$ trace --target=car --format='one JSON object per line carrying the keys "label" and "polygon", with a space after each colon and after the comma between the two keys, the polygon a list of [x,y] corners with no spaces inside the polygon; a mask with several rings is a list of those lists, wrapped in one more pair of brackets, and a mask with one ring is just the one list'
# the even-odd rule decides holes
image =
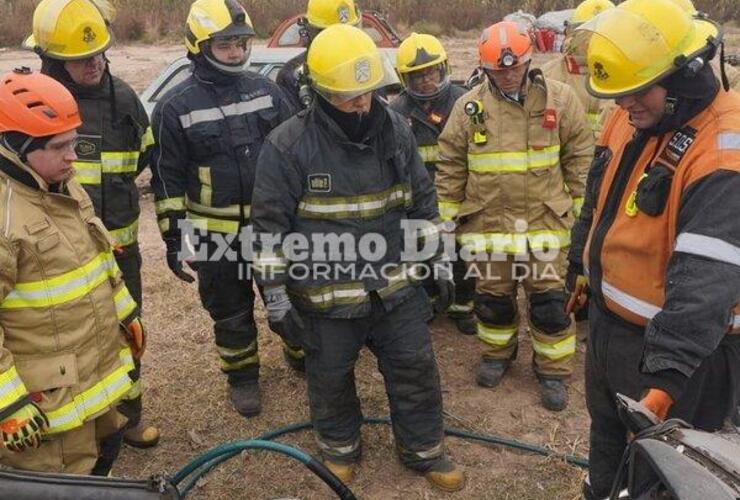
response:
{"label": "car", "polygon": [[[146,111],[150,117],[158,101],[165,95],[167,91],[186,79],[191,73],[191,62],[186,56],[177,59],[161,72],[141,94],[140,99]],[[301,47],[279,48],[270,48],[263,45],[252,49],[250,56],[248,69],[262,75],[275,80],[279,71],[285,63],[305,50]],[[381,55],[383,55],[386,71],[393,75],[393,81],[388,93],[398,92],[402,86],[395,73],[396,48],[380,48]]]}
{"label": "car", "polygon": [[[391,48],[398,47],[402,40],[382,14],[376,11],[366,10],[361,11],[362,28],[373,40],[379,48]],[[277,27],[268,41],[266,47],[271,48],[305,47],[305,38],[301,36],[301,27],[299,22],[304,16],[300,14],[285,20]]]}

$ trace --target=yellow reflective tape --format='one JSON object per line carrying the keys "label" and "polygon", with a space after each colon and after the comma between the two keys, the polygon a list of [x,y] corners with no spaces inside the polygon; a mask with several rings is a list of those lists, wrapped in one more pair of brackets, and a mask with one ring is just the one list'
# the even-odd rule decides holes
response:
{"label": "yellow reflective tape", "polygon": [[136,173],[138,166],[139,151],[106,151],[101,153],[102,172],[107,174],[130,173]]}
{"label": "yellow reflective tape", "polygon": [[449,306],[446,311],[448,314],[463,313],[471,313],[474,308],[473,302],[470,302],[465,304],[456,304],[454,303]]}
{"label": "yellow reflective tape", "polygon": [[74,270],[52,278],[34,282],[16,283],[15,287],[6,297],[0,305],[0,309],[37,308],[43,308],[62,304],[84,296],[91,292],[99,285],[115,275],[117,266],[111,253],[101,253],[83,266]]}
{"label": "yellow reflective tape", "polygon": [[367,293],[361,283],[342,283],[330,284],[324,286],[291,291],[296,295],[304,300],[309,305],[317,309],[327,309],[337,305],[341,305],[356,304],[364,302],[368,297]]}
{"label": "yellow reflective tape", "polygon": [[253,266],[254,266],[255,270],[264,274],[268,274],[268,270],[272,270],[272,272],[284,272],[289,263],[288,259],[284,257],[274,255],[264,256],[258,256],[255,258]]}
{"label": "yellow reflective tape", "polygon": [[135,368],[129,348],[124,348],[119,353],[119,359],[123,364],[84,392],[73,396],[73,400],[59,408],[45,412],[50,424],[45,434],[53,434],[67,431],[80,426],[92,416],[113,405],[131,390],[132,382],[127,373]]}
{"label": "yellow reflective tape", "polygon": [[438,201],[438,208],[440,215],[441,219],[445,221],[451,220],[458,214],[461,204],[460,202],[452,202]]}
{"label": "yellow reflective tape", "polygon": [[222,220],[203,216],[193,212],[188,212],[188,219],[191,220],[193,227],[203,231],[220,232],[218,233],[234,234],[238,233],[240,229],[240,225],[239,221]]}
{"label": "yellow reflective tape", "polygon": [[143,393],[143,385],[141,379],[134,382],[130,390],[126,393],[122,399],[127,400],[133,400],[139,398]]}
{"label": "yellow reflective tape", "polygon": [[428,163],[438,162],[439,150],[438,145],[434,144],[436,145],[419,146],[418,149],[419,154],[423,162]]}
{"label": "yellow reflective tape", "polygon": [[222,358],[219,359],[220,363],[220,369],[225,372],[237,370],[246,367],[250,365],[254,365],[259,363],[259,356],[260,355],[256,354],[236,362],[230,363],[226,361]]}
{"label": "yellow reflective tape", "polygon": [[186,209],[184,197],[177,197],[173,198],[166,198],[155,202],[155,214],[160,215],[169,211],[183,211]]}
{"label": "yellow reflective tape", "polygon": [[344,197],[323,197],[309,196],[304,198],[299,202],[298,211],[299,216],[315,219],[369,218],[381,215],[394,208],[401,206],[411,206],[411,195],[406,185],[397,184],[386,190],[380,192],[358,196]]}
{"label": "yellow reflective tape", "polygon": [[200,202],[204,205],[210,206],[212,203],[212,185],[211,172],[210,167],[206,166],[198,166],[198,178],[201,185],[200,192]]}
{"label": "yellow reflective tape", "polygon": [[170,222],[169,218],[166,218],[158,220],[158,225],[161,233],[163,234],[169,231],[170,229]]}
{"label": "yellow reflective tape", "polygon": [[131,224],[125,227],[117,229],[110,229],[109,232],[113,240],[113,247],[119,247],[128,246],[133,244],[137,241],[138,231],[138,219]]}
{"label": "yellow reflective tape", "polygon": [[216,345],[219,356],[224,357],[236,357],[240,356],[247,355],[256,351],[257,347],[256,341],[252,341],[247,347],[239,348],[232,348]]}
{"label": "yellow reflective tape", "polygon": [[131,315],[135,311],[137,304],[129,292],[125,285],[115,294],[114,299],[118,321],[123,321]]}
{"label": "yellow reflective tape", "polygon": [[245,219],[250,217],[251,213],[251,205],[240,205],[236,204],[225,207],[214,207],[201,204],[191,200],[189,198],[185,200],[185,205],[187,209],[197,212],[203,215],[211,215],[219,217],[240,217],[243,209]]}
{"label": "yellow reflective tape", "polygon": [[565,357],[574,355],[576,348],[576,335],[571,335],[554,344],[547,344],[532,337],[533,348],[536,353],[544,357],[554,361]]}
{"label": "yellow reflective tape", "polygon": [[486,344],[498,346],[505,346],[511,343],[512,340],[518,332],[518,324],[496,327],[489,326],[479,321],[477,323],[477,337]]}
{"label": "yellow reflective tape", "polygon": [[511,173],[524,172],[533,169],[558,166],[560,159],[560,145],[555,145],[546,147],[540,150],[530,149],[525,152],[499,152],[475,154],[473,153],[468,154],[468,168],[471,172],[484,173]]}
{"label": "yellow reflective tape", "polygon": [[543,250],[555,248],[567,248],[570,244],[570,230],[536,230],[523,233],[466,233],[458,236],[458,241],[474,252],[492,251],[497,253],[518,254],[526,253],[528,249],[537,250]]}
{"label": "yellow reflective tape", "polygon": [[93,185],[100,185],[102,181],[102,164],[98,162],[73,161],[72,164],[75,171],[75,178],[80,184]]}
{"label": "yellow reflective tape", "polygon": [[141,141],[140,152],[145,152],[147,148],[152,147],[155,143],[153,132],[151,126],[147,127],[147,128],[142,136]]}
{"label": "yellow reflective tape", "polygon": [[584,198],[582,197],[575,197],[577,198],[573,198],[573,205],[572,209],[573,213],[576,218],[580,216],[581,212],[584,202]]}
{"label": "yellow reflective tape", "polygon": [[7,370],[1,373],[0,374],[0,409],[5,408],[9,406],[27,395],[28,392],[22,380],[18,374],[15,366],[13,365]]}

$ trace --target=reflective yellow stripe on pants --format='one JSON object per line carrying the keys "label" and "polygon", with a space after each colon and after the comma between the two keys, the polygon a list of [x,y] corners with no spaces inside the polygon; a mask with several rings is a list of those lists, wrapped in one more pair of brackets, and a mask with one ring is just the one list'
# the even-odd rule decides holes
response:
{"label": "reflective yellow stripe on pants", "polygon": [[474,252],[490,252],[512,254],[523,254],[530,250],[540,251],[548,249],[567,248],[570,244],[570,230],[534,230],[522,233],[466,233],[458,236],[458,241]]}
{"label": "reflective yellow stripe on pants", "polygon": [[109,232],[113,240],[113,244],[114,248],[129,246],[137,242],[139,222],[137,218],[131,225],[116,229],[109,229]]}

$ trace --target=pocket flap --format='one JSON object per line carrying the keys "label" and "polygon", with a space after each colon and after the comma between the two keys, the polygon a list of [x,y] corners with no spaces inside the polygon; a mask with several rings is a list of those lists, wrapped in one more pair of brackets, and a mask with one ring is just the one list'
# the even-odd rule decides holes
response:
{"label": "pocket flap", "polygon": [[38,220],[32,221],[24,225],[26,230],[29,235],[33,235],[42,231],[50,227],[50,225],[47,219],[43,218]]}
{"label": "pocket flap", "polygon": [[16,356],[16,366],[20,376],[29,392],[39,392],[48,390],[76,385],[78,381],[77,359],[75,353],[63,353],[65,354],[50,355],[38,358],[26,359],[18,359]]}
{"label": "pocket flap", "polygon": [[55,232],[41,238],[36,242],[36,246],[39,252],[43,253],[48,251],[57,246],[60,240],[59,233]]}
{"label": "pocket flap", "polygon": [[545,205],[560,218],[567,216],[573,205],[573,202],[571,198],[565,198],[557,200],[547,201],[546,200]]}

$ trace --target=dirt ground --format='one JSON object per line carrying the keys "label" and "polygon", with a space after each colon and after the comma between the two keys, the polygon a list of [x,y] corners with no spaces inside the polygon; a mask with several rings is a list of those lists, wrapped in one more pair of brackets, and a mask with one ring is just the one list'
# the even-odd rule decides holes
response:
{"label": "dirt ground", "polygon": [[[157,230],[147,173],[142,178],[141,248],[143,256],[144,306],[149,342],[143,370],[146,420],[162,429],[161,445],[145,451],[125,447],[113,474],[140,479],[159,472],[174,473],[201,452],[227,441],[249,438],[278,427],[308,419],[305,381],[284,365],[278,338],[267,329],[262,306],[257,312],[261,361],[262,415],[246,421],[228,404],[225,379],[219,371],[209,318],[200,306],[195,285],[186,285],[172,276],[164,262],[164,247]],[[569,389],[570,406],[559,414],[548,412],[539,405],[537,385],[531,369],[531,343],[525,332],[520,333],[520,355],[501,386],[492,391],[475,386],[474,373],[482,348],[476,338],[460,335],[447,319],[437,319],[432,325],[433,340],[442,378],[447,424],[453,427],[514,438],[541,445],[563,453],[587,454],[588,415],[585,409],[582,368],[584,345],[579,342],[575,375]],[[451,456],[465,468],[468,478],[467,488],[451,497],[462,499],[576,499],[585,472],[558,459],[549,459],[451,438],[447,442]],[[333,498],[330,490],[298,463],[274,454],[251,452],[234,459],[207,476],[191,494],[189,498],[214,499]],[[351,489],[361,499],[431,499],[448,497],[431,489],[422,477],[404,469],[395,457],[390,430],[387,426],[367,426],[363,429],[364,457]],[[113,72],[141,91],[168,63],[185,52],[180,46],[120,46],[110,51]],[[371,354],[364,352],[355,372],[365,416],[388,415],[385,390]],[[475,40],[446,39],[456,78],[466,78],[473,66],[476,52]],[[0,73],[22,64],[38,67],[35,56],[26,52],[0,49]],[[309,431],[285,437],[283,441],[317,455],[318,450]]]}

